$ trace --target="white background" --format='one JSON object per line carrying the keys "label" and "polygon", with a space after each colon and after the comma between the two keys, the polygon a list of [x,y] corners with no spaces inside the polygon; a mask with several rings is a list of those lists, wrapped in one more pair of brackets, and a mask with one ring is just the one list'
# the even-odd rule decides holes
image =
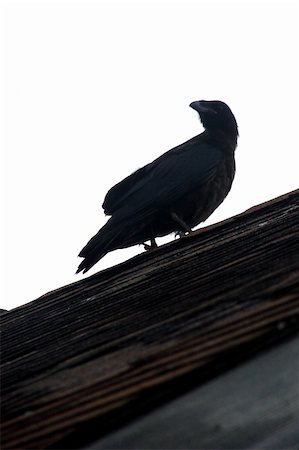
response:
{"label": "white background", "polygon": [[[240,138],[236,154],[237,172],[231,194],[206,223],[210,224],[241,212],[255,205],[297,188],[299,175],[298,132],[299,68],[298,1],[233,1],[164,1],[91,1],[87,0],[77,1],[10,1],[1,2],[1,262],[1,307],[9,309],[30,301],[48,291],[80,279],[81,275],[74,276],[79,260],[76,255],[86,242],[106,222],[101,206],[105,193],[114,183],[159,155],[202,131],[197,113],[188,107],[190,101],[219,99],[228,103],[235,115],[239,125]],[[91,270],[90,274],[117,263],[143,251],[142,246],[110,253]]]}

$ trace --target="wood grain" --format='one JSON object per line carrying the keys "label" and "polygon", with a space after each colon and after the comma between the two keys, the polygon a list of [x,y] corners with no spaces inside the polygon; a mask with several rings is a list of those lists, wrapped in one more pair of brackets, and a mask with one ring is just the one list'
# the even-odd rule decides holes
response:
{"label": "wood grain", "polygon": [[73,284],[51,292],[32,302],[2,315],[2,448],[77,448],[119,426],[137,415],[186,390],[252,354],[256,350],[279,341],[298,330],[299,302],[299,191],[295,191],[221,223],[198,231],[193,234]]}
{"label": "wood grain", "polygon": [[173,400],[103,438],[92,443],[84,450],[140,450],[158,450],[162,449],[181,450],[189,449],[222,450],[293,450],[299,447],[299,392],[298,388],[299,358],[299,336],[287,340],[280,345],[276,345],[253,358],[183,395]]}

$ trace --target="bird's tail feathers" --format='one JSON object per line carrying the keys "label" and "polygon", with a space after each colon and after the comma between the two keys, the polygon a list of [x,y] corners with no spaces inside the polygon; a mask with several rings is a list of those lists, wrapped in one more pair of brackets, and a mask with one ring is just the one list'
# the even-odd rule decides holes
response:
{"label": "bird's tail feathers", "polygon": [[109,252],[117,248],[118,248],[118,244],[120,235],[122,230],[120,226],[116,224],[111,217],[106,224],[100,229],[96,235],[91,238],[85,246],[80,252],[78,256],[84,258],[79,265],[76,274],[82,271],[85,273],[95,264]]}

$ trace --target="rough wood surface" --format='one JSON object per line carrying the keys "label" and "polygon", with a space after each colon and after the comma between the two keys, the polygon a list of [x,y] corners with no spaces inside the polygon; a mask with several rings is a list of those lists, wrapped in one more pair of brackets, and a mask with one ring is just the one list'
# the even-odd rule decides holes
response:
{"label": "rough wood surface", "polygon": [[298,330],[299,298],[299,191],[295,191],[219,224],[200,230],[188,237],[166,245],[150,253],[140,255],[122,264],[45,295],[35,301],[2,315],[2,430],[3,448],[79,448],[90,440],[105,434],[134,416],[197,384],[248,356],[258,348],[262,348]]}
{"label": "rough wood surface", "polygon": [[188,449],[221,450],[291,450],[298,449],[299,439],[299,336],[261,353],[256,357],[200,386],[136,420],[132,423],[91,444],[84,450],[161,450],[184,450]]}

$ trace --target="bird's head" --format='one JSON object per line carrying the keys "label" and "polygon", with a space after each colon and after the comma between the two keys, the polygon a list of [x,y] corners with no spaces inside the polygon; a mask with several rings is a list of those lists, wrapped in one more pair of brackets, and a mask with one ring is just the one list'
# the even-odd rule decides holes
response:
{"label": "bird's head", "polygon": [[205,129],[209,131],[221,131],[225,133],[229,134],[233,137],[237,138],[238,134],[238,128],[236,120],[231,110],[224,102],[218,101],[209,101],[201,100],[199,101],[195,101],[190,104],[190,107],[197,111],[199,113],[200,119]]}

